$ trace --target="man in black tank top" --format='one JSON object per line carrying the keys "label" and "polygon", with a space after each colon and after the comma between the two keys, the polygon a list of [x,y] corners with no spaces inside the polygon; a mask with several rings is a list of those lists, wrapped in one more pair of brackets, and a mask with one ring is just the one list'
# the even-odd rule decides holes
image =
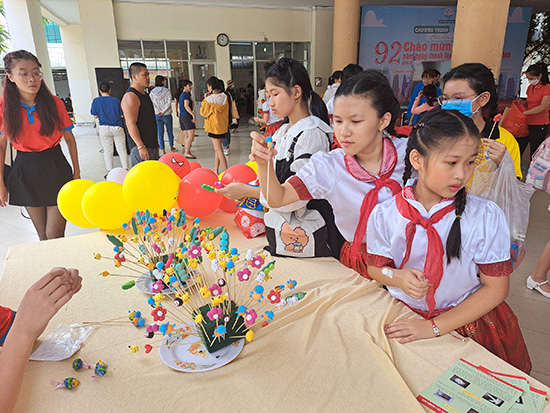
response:
{"label": "man in black tank top", "polygon": [[157,128],[153,104],[149,96],[145,91],[150,82],[150,78],[149,73],[145,64],[136,62],[131,64],[129,68],[129,74],[132,81],[132,85],[125,94],[122,100],[122,107],[128,131],[135,144],[130,153],[132,167],[143,160],[158,160],[159,156],[159,149],[157,135]]}

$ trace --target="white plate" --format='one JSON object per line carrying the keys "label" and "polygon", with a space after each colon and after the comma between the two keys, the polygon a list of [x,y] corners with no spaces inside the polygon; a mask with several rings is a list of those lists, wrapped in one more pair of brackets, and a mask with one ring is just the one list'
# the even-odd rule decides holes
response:
{"label": "white plate", "polygon": [[[202,340],[194,334],[183,338],[169,339],[165,340],[159,349],[159,354],[163,362],[172,369],[185,372],[203,372],[219,368],[227,364],[236,358],[240,353],[244,345],[244,338],[241,339],[213,353],[208,352]],[[185,324],[177,328],[187,326]]]}
{"label": "white plate", "polygon": [[[157,294],[156,293],[152,291],[153,280],[151,278],[149,274],[142,274],[136,281],[136,286],[138,290],[146,294],[153,295]],[[162,290],[163,295],[164,294],[168,294],[172,293],[172,289],[166,288]]]}

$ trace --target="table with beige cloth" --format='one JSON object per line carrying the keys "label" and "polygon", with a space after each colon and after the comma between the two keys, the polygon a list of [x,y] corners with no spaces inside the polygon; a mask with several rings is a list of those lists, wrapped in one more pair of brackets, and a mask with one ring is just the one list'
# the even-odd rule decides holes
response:
{"label": "table with beige cloth", "polygon": [[[19,412],[83,412],[116,411],[122,412],[197,411],[245,412],[250,411],[301,411],[422,412],[428,409],[417,402],[416,397],[460,358],[496,371],[526,376],[469,339],[464,341],[452,334],[402,345],[386,338],[382,326],[399,318],[419,317],[394,299],[377,283],[368,281],[331,258],[297,259],[277,258],[273,278],[283,283],[290,278],[298,281],[297,291],[307,292],[306,297],[296,305],[277,311],[274,321],[268,327],[256,329],[255,340],[245,345],[240,355],[226,366],[209,372],[185,373],[172,370],[161,361],[157,349],[145,355],[143,332],[130,325],[99,326],[83,344],[79,352],[69,359],[61,362],[30,362],[17,407]],[[130,310],[141,310],[147,322],[151,322],[150,307],[146,304],[147,296],[136,289],[124,291],[120,288],[122,278],[104,278],[98,275],[103,270],[112,271],[112,262],[93,260],[93,251],[112,257],[112,246],[103,233],[97,233],[10,247],[0,284],[0,303],[15,309],[29,286],[54,266],[76,267],[83,278],[83,289],[53,318],[42,338],[59,325],[111,319],[126,314]],[[265,238],[246,240],[233,223],[231,214],[219,213],[203,219],[202,227],[227,224],[230,235],[230,247],[237,247],[243,254],[247,248],[260,249],[265,243]],[[90,364],[100,359],[109,365],[107,375],[92,382],[90,370],[75,372],[70,364],[77,357]],[[51,380],[60,381],[67,377],[77,377],[82,383],[74,391],[54,390]],[[549,392],[547,387],[529,376],[532,385]],[[138,353],[131,353],[128,347],[134,344],[142,346]]]}

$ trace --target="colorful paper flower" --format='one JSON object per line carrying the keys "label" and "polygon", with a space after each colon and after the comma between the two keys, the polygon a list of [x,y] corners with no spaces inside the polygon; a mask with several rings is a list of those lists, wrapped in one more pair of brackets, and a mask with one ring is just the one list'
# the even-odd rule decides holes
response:
{"label": "colorful paper flower", "polygon": [[215,297],[220,294],[221,294],[222,290],[222,288],[216,283],[214,284],[212,284],[210,288],[209,286],[209,291],[210,291],[212,296]]}
{"label": "colorful paper flower", "polygon": [[251,275],[251,273],[249,269],[248,268],[244,268],[244,269],[238,272],[237,275],[239,281],[244,282],[249,280]]}
{"label": "colorful paper flower", "polygon": [[208,318],[213,321],[214,321],[218,319],[222,316],[223,312],[222,308],[216,307],[215,307],[208,311],[207,314]]}
{"label": "colorful paper flower", "polygon": [[164,289],[164,285],[162,281],[157,281],[152,284],[152,288],[151,288],[153,293],[160,293]]}
{"label": "colorful paper flower", "polygon": [[251,266],[255,268],[259,268],[263,265],[265,261],[264,260],[261,256],[257,255],[259,256],[254,257],[251,262]]}
{"label": "colorful paper flower", "polygon": [[160,321],[164,321],[167,311],[166,309],[161,306],[159,306],[152,310],[151,314],[153,317],[153,319],[155,322]]}
{"label": "colorful paper flower", "polygon": [[268,295],[267,297],[269,300],[271,304],[275,304],[279,303],[281,299],[281,293],[273,290],[271,290]]}
{"label": "colorful paper flower", "polygon": [[257,316],[257,314],[255,310],[253,308],[246,313],[245,317],[245,323],[248,325],[252,325],[255,323]]}
{"label": "colorful paper flower", "polygon": [[201,247],[197,245],[191,245],[188,252],[189,253],[189,257],[194,258],[201,256]]}

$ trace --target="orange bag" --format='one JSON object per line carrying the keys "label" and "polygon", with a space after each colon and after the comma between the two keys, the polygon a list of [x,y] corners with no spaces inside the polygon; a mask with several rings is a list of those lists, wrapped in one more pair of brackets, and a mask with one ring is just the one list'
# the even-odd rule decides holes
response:
{"label": "orange bag", "polygon": [[510,109],[505,117],[502,122],[501,127],[507,130],[515,137],[525,137],[529,135],[528,127],[526,121],[526,117],[523,113],[525,110],[521,102],[514,101]]}

